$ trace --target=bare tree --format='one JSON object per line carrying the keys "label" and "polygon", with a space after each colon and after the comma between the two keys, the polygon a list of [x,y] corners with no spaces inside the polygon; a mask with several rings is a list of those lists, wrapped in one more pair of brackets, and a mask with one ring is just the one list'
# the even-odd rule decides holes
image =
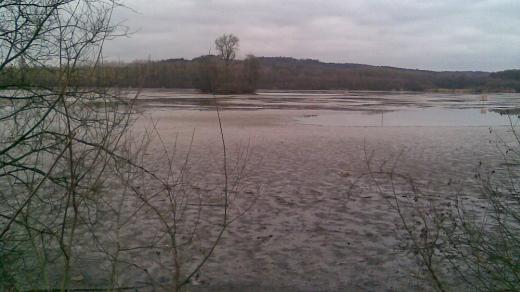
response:
{"label": "bare tree", "polygon": [[237,52],[239,48],[239,38],[232,34],[224,34],[215,40],[215,45],[220,57],[225,61],[227,67],[235,58]]}

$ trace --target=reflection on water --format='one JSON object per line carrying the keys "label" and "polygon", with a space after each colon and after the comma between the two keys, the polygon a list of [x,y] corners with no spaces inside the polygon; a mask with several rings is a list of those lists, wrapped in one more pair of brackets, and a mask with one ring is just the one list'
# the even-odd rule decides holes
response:
{"label": "reflection on water", "polygon": [[483,127],[510,126],[511,124],[516,125],[520,124],[518,115],[507,115],[494,112],[488,112],[485,108],[479,109],[462,109],[430,108],[422,109],[421,108],[404,110],[383,112],[370,112],[350,111],[320,114],[320,115],[302,117],[297,119],[297,122],[304,124],[326,126],[342,126],[365,127]]}
{"label": "reflection on water", "polygon": [[209,95],[193,92],[173,90],[156,90],[148,89],[141,92],[137,102],[147,107],[158,107],[176,109],[213,110],[216,103],[224,110],[275,110],[279,109],[288,110],[310,110],[359,111],[386,111],[405,110],[411,108],[425,108],[438,107],[456,109],[464,108],[471,109],[479,109],[485,107],[490,110],[518,108],[520,104],[520,94],[516,93],[480,95],[476,94],[457,94],[394,92],[339,91],[284,91],[280,92],[268,91],[261,91],[254,95],[220,95],[216,97]]}
{"label": "reflection on water", "polygon": [[520,113],[520,94],[516,93],[472,94],[458,94],[395,92],[341,91],[269,91],[259,92],[255,95],[227,95],[215,97],[211,95],[199,94],[195,92],[164,90],[144,90],[139,97],[139,103],[145,107],[191,110],[214,110],[217,104],[221,110],[231,111],[262,110],[278,111],[281,116],[285,115],[284,111],[306,111],[296,119],[298,123],[315,125],[332,126],[411,127],[409,126],[428,127],[486,127],[507,126],[511,124],[510,117],[514,125],[518,120]]}

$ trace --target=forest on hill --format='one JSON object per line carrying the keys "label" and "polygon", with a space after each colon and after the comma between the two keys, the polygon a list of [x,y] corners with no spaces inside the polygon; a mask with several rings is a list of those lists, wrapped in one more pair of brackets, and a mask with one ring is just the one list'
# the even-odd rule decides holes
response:
{"label": "forest on hill", "polygon": [[[450,91],[462,90],[476,92],[520,92],[520,70],[511,70],[492,73],[475,71],[433,71],[344,63],[326,63],[311,59],[298,59],[287,57],[255,57],[250,55],[244,60],[233,60],[231,64],[222,65],[222,61],[218,56],[208,55],[189,60],[183,59],[171,59],[155,61],[136,61],[128,63],[105,63],[97,74],[78,73],[77,82],[81,85],[157,88],[197,88],[204,92],[214,91],[221,93],[252,92],[256,89],[301,90],[328,90],[337,89],[360,90]],[[49,68],[43,69],[33,68],[24,71],[24,76],[20,76],[17,65],[4,71],[0,77],[0,85],[7,87],[11,84],[22,82],[32,84],[52,86],[56,82],[58,73]]]}

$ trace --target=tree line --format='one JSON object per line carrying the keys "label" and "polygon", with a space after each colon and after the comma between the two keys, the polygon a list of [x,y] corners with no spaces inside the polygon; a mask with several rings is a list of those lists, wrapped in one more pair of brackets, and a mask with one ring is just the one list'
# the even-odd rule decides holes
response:
{"label": "tree line", "polygon": [[[310,59],[298,59],[287,57],[257,57],[250,55],[240,61],[235,58],[238,50],[239,39],[231,34],[225,34],[214,41],[218,55],[204,55],[191,60],[183,59],[150,60],[129,62],[106,62],[94,73],[79,66],[74,73],[76,83],[83,86],[158,88],[194,88],[206,93],[211,92],[220,94],[252,93],[257,89],[300,90],[330,90],[337,89],[360,90],[386,90],[425,91],[460,90],[478,92],[494,91],[505,92],[520,92],[520,70],[509,70],[495,73],[468,71],[445,71],[441,72],[344,63],[326,63]],[[5,69],[0,76],[0,86],[6,87],[23,84],[29,86],[54,86],[59,83],[59,71],[52,68],[33,66],[29,68],[22,62]]]}

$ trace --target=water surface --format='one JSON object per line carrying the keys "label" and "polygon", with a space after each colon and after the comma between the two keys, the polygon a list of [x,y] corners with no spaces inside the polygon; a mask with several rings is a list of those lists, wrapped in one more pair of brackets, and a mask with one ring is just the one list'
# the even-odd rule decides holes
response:
{"label": "water surface", "polygon": [[296,119],[300,123],[309,125],[332,126],[367,127],[493,127],[517,125],[519,122],[518,115],[513,115],[501,114],[497,112],[491,112],[485,109],[462,109],[440,108],[412,108],[404,110],[382,112],[370,111],[354,111],[309,115]]}

